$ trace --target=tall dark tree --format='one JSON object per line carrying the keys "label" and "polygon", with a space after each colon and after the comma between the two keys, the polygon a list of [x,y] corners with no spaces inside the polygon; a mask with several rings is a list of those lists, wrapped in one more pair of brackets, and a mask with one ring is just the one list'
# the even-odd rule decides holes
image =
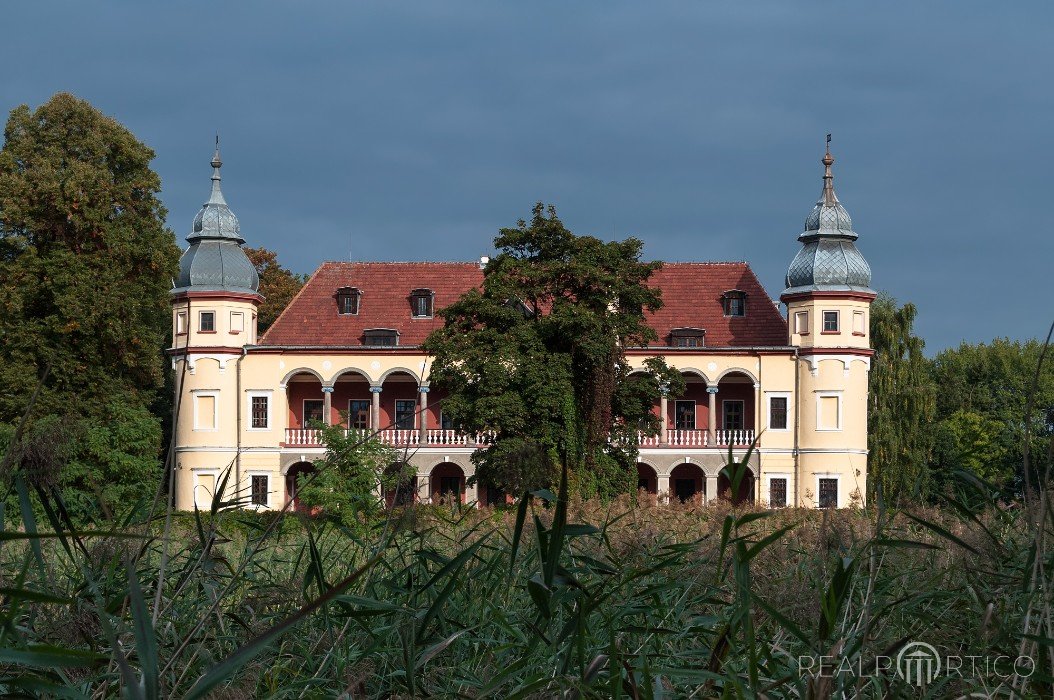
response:
{"label": "tall dark tree", "polygon": [[243,250],[255,267],[259,276],[259,292],[265,298],[258,311],[258,330],[261,334],[269,328],[303,286],[306,280],[304,276],[296,274],[281,266],[275,252],[262,247],[256,248],[244,247]]}
{"label": "tall dark tree", "polygon": [[[124,478],[138,483],[146,472],[156,479],[160,436],[159,422],[148,409],[164,382],[163,353],[169,331],[168,290],[178,265],[179,251],[172,233],[164,227],[165,210],[158,197],[161,181],[149,165],[155,154],[119,123],[73,95],[59,93],[35,111],[24,105],[13,110],[6,125],[0,161],[0,422],[11,424],[20,418],[46,366],[51,372],[35,408],[35,417],[60,417],[53,425],[81,436],[66,463],[79,463],[57,477],[60,484],[86,501],[117,497]],[[113,465],[110,471],[95,468],[102,463]]]}
{"label": "tall dark tree", "polygon": [[446,325],[431,335],[424,346],[435,359],[431,372],[432,382],[451,393],[443,402],[443,412],[466,430],[495,432],[496,443],[474,455],[479,481],[511,492],[552,485],[559,464],[567,463],[576,489],[584,496],[609,496],[635,487],[636,431],[658,432],[658,420],[651,410],[659,398],[659,383],[664,380],[680,391],[682,378],[659,360],[649,362],[649,375],[631,375],[624,348],[643,345],[656,335],[645,323],[644,312],[661,308],[661,293],[645,284],[659,264],[640,261],[641,241],[634,239],[608,243],[589,236],[577,236],[565,228],[552,207],[535,206],[531,220],[500,231],[494,243],[500,253],[486,265],[482,289],[471,291],[440,313]]}
{"label": "tall dark tree", "polygon": [[926,494],[931,486],[929,467],[933,446],[933,426],[936,409],[936,389],[930,374],[929,364],[923,353],[924,341],[913,333],[917,310],[910,302],[900,307],[891,296],[882,293],[871,306],[870,331],[874,353],[870,374],[869,412],[869,488],[872,496],[880,483],[887,502],[896,502],[902,498]]}

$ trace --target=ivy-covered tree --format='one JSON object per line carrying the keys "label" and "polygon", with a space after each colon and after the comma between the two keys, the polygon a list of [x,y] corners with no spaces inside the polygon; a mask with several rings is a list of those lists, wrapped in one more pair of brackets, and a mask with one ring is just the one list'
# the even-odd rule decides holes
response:
{"label": "ivy-covered tree", "polygon": [[633,238],[613,243],[574,234],[563,226],[553,207],[536,204],[530,221],[501,230],[494,243],[500,253],[486,265],[482,289],[470,291],[439,313],[446,325],[429,337],[424,346],[435,359],[430,373],[432,383],[450,394],[443,400],[443,412],[464,430],[494,432],[494,444],[473,454],[479,482],[513,493],[554,485],[560,464],[568,465],[573,486],[583,496],[608,497],[633,490],[636,483],[637,430],[656,434],[660,423],[651,410],[658,400],[660,382],[667,382],[675,394],[683,390],[683,379],[658,359],[649,361],[646,374],[631,374],[624,350],[656,338],[643,313],[661,308],[661,293],[646,282],[661,263],[640,261],[642,242]]}
{"label": "ivy-covered tree", "polygon": [[131,485],[155,482],[161,471],[157,461],[161,441],[160,420],[147,412],[164,383],[163,352],[169,333],[168,292],[181,255],[173,234],[163,226],[166,213],[159,198],[160,179],[149,165],[155,154],[123,126],[73,95],[59,93],[35,111],[23,105],[10,112],[0,153],[0,423],[14,424],[21,418],[45,368],[51,368],[34,410],[34,419],[44,426],[49,415],[82,435],[65,464],[78,464],[55,476],[70,503],[98,501],[100,485],[109,480]]}
{"label": "ivy-covered tree", "polygon": [[872,497],[880,484],[886,502],[895,503],[902,498],[927,494],[931,486],[929,465],[933,448],[936,388],[931,377],[929,363],[923,354],[924,341],[913,333],[917,310],[910,302],[899,307],[893,297],[882,293],[871,306],[870,331],[874,353],[871,366],[868,420],[869,428],[869,489]]}
{"label": "ivy-covered tree", "polygon": [[269,328],[303,286],[306,280],[305,276],[294,273],[280,265],[276,252],[262,247],[257,248],[245,247],[243,249],[259,275],[259,293],[265,298],[258,311],[258,330],[260,335]]}

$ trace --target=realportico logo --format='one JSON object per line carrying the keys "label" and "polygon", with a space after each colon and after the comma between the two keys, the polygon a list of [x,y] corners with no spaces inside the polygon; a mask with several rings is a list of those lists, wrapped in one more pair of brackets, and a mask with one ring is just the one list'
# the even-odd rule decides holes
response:
{"label": "realportico logo", "polygon": [[919,686],[929,684],[940,672],[942,664],[940,656],[935,647],[925,642],[910,642],[900,651],[896,659],[896,671],[907,683]]}
{"label": "realportico logo", "polygon": [[941,678],[983,679],[1003,681],[1033,676],[1036,667],[1034,658],[1027,656],[1012,657],[1003,655],[993,657],[974,655],[941,655],[935,647],[925,642],[915,641],[907,643],[894,658],[882,655],[876,656],[873,663],[866,666],[860,656],[855,659],[830,655],[820,656],[798,656],[799,673],[804,676],[835,678],[842,675],[857,677],[879,676],[886,677],[897,676],[910,685],[924,687]]}

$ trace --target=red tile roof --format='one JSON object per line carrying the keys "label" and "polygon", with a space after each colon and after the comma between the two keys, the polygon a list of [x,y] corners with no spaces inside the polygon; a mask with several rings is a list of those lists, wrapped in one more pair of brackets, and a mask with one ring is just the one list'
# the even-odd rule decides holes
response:
{"label": "red tile roof", "polygon": [[[418,345],[443,322],[440,318],[411,318],[410,291],[421,287],[434,290],[436,310],[450,304],[466,291],[481,284],[483,276],[478,263],[428,262],[327,262],[322,264],[260,341],[261,346],[312,346],[345,347],[362,345],[365,329],[390,328],[400,331],[399,346]],[[649,316],[649,322],[659,335],[658,346],[667,346],[672,328],[691,327],[706,329],[705,345],[712,347],[784,346],[786,342],[786,322],[747,264],[737,263],[667,263],[652,276],[650,283],[663,289],[664,308]],[[745,317],[724,317],[722,294],[734,288],[747,293],[747,312]],[[362,292],[358,315],[337,314],[336,290],[352,286]]]}

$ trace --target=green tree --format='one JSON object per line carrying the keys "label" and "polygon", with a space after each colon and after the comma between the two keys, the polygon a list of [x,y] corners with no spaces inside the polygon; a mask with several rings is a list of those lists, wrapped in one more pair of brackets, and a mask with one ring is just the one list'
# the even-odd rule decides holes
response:
{"label": "green tree", "polygon": [[1014,475],[1014,468],[1002,440],[1003,426],[1000,422],[982,414],[966,410],[959,410],[937,423],[937,428],[934,461],[937,473],[949,476],[954,469],[962,469],[997,487],[1003,487],[1009,484]]}
{"label": "green tree", "polygon": [[443,401],[443,411],[465,430],[494,432],[494,444],[473,454],[479,481],[514,493],[555,484],[560,464],[567,463],[575,489],[583,496],[607,497],[632,490],[636,482],[637,430],[655,434],[660,424],[651,409],[658,400],[660,382],[669,383],[674,394],[683,390],[683,379],[660,360],[649,360],[647,374],[631,375],[624,348],[643,345],[656,336],[645,322],[644,313],[661,308],[661,293],[645,283],[660,264],[640,261],[642,242],[633,238],[618,242],[605,242],[589,236],[577,236],[565,228],[553,208],[536,204],[530,223],[521,220],[516,228],[502,228],[494,243],[499,252],[485,267],[482,289],[470,291],[440,312],[446,324],[430,336],[424,346],[433,357],[432,382],[449,393]]}
{"label": "green tree", "polygon": [[305,276],[294,273],[280,265],[275,252],[262,247],[257,248],[243,247],[244,251],[255,267],[259,276],[259,292],[265,298],[258,311],[258,330],[261,334],[269,328],[303,286],[306,280]]}
{"label": "green tree", "polygon": [[933,425],[936,409],[935,397],[936,389],[930,374],[929,364],[923,353],[924,341],[914,334],[913,327],[917,312],[913,304],[908,303],[899,308],[893,297],[882,293],[871,306],[870,330],[874,354],[871,367],[868,420],[869,424],[869,489],[873,495],[880,484],[885,498],[889,503],[918,494],[926,495],[931,485],[929,467],[933,444]]}
{"label": "green tree", "polygon": [[[33,414],[40,420],[52,415],[83,434],[69,460],[83,465],[58,476],[70,503],[98,499],[87,484],[106,478],[128,485],[157,480],[161,430],[145,426],[146,413],[164,382],[164,349],[169,331],[168,291],[181,255],[172,232],[164,227],[165,210],[158,197],[160,178],[148,167],[155,154],[119,123],[73,95],[59,93],[33,112],[25,104],[10,112],[0,157],[0,422],[12,424],[21,417],[45,367],[51,369]],[[139,466],[129,471],[106,465],[128,465],[129,458]],[[141,469],[143,458],[153,463],[152,470]]]}
{"label": "green tree", "polygon": [[386,476],[385,468],[396,462],[397,453],[391,448],[359,431],[346,431],[343,427],[319,425],[322,441],[326,448],[325,456],[315,462],[315,473],[301,474],[298,484],[297,496],[302,508],[317,510],[326,516],[337,520],[347,527],[355,529],[368,528],[371,516],[382,507],[377,490]]}
{"label": "green tree", "polygon": [[[1048,356],[1041,369],[1032,415],[1026,417],[1027,405],[1043,346],[1037,340],[1013,341],[1003,338],[987,343],[973,344],[963,343],[957,348],[944,350],[933,361],[933,377],[941,389],[937,399],[937,417],[942,421],[950,421],[958,414],[965,412],[983,417],[987,433],[993,433],[988,470],[999,479],[1014,475],[1010,485],[1017,487],[1022,485],[1023,450],[1026,422],[1031,422],[1031,440],[1030,451],[1035,471],[1031,476],[1035,485],[1049,459],[1047,448],[1054,433],[1054,364]],[[947,458],[952,452],[945,450],[940,456]],[[961,427],[961,417],[952,424]]]}

